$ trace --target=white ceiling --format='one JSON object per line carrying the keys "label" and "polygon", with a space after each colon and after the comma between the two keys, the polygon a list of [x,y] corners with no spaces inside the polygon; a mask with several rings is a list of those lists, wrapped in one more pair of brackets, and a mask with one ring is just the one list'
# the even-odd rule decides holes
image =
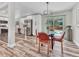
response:
{"label": "white ceiling", "polygon": [[[17,2],[15,3],[16,9],[15,7],[16,13],[22,14],[21,15],[21,16],[26,15],[35,14],[39,14],[37,13],[43,14],[45,10],[46,11],[47,10],[47,6],[45,2]],[[70,9],[77,3],[75,2],[49,2],[49,7],[48,5],[49,11],[50,12],[57,12]],[[8,14],[8,6],[6,2],[0,2],[0,13],[7,14]],[[20,12],[18,12],[18,11],[19,11]]]}
{"label": "white ceiling", "polygon": [[[42,13],[40,14],[45,13],[43,12],[47,10],[47,6],[45,2],[22,2],[20,3],[16,3],[19,5],[21,10],[25,13],[25,12],[28,13],[33,13],[31,14],[38,13]],[[48,6],[49,12],[56,12],[70,9],[77,3],[75,2],[49,2],[49,5]]]}

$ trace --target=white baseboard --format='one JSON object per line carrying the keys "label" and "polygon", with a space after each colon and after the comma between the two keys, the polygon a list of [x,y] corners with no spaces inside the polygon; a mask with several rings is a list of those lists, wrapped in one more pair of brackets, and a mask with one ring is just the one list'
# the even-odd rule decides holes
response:
{"label": "white baseboard", "polygon": [[79,47],[79,43],[78,42],[74,40],[73,42]]}

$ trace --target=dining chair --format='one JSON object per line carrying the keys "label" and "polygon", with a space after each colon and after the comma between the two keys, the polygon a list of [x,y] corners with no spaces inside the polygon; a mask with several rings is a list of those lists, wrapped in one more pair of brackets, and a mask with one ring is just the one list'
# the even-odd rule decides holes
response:
{"label": "dining chair", "polygon": [[40,45],[43,44],[47,44],[47,56],[49,56],[49,50],[50,42],[49,37],[46,33],[42,32],[39,32],[38,34],[39,42],[39,46],[38,50],[40,54]]}
{"label": "dining chair", "polygon": [[[56,38],[54,35],[53,40],[53,42],[57,41],[61,43],[61,52],[63,55],[63,41],[65,33],[65,32],[60,36],[62,37]],[[53,44],[54,46],[54,43]]]}

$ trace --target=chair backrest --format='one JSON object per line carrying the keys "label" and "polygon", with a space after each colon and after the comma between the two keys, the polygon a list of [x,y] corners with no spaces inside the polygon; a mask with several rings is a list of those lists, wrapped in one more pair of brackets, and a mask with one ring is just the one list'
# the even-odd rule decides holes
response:
{"label": "chair backrest", "polygon": [[42,32],[40,32],[38,33],[39,41],[47,43],[49,39],[49,37],[46,33]]}

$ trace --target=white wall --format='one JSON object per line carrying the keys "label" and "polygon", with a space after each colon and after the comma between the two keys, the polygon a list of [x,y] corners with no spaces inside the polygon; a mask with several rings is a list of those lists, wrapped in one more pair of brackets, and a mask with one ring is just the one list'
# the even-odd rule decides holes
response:
{"label": "white wall", "polygon": [[71,10],[66,10],[68,11],[57,12],[59,13],[53,13],[53,16],[61,15],[65,15],[64,24],[65,26],[70,25],[72,25],[72,14],[71,16],[72,12]]}
{"label": "white wall", "polygon": [[79,3],[75,5],[72,11],[72,20],[73,32],[73,41],[78,47],[79,45],[79,28],[77,22],[78,19],[79,21],[79,15],[77,17],[77,14],[79,14],[78,11],[79,11],[78,8],[79,10]]}
{"label": "white wall", "polygon": [[48,33],[47,32],[47,23],[46,25],[47,20],[47,16],[42,16],[42,32]]}
{"label": "white wall", "polygon": [[[41,19],[42,21],[41,15],[35,15],[31,16],[33,17],[33,35],[37,34],[36,33],[35,31],[36,31],[37,28],[37,32],[41,32],[42,30],[42,23]],[[35,23],[36,23],[36,24],[35,25]]]}

